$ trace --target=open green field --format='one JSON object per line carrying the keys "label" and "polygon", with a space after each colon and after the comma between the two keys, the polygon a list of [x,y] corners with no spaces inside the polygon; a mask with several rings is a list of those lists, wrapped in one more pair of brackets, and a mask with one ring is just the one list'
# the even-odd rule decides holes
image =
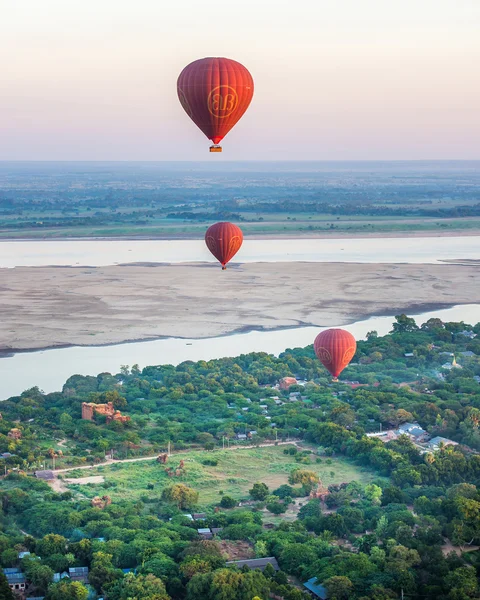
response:
{"label": "open green field", "polygon": [[[416,232],[478,232],[480,228],[480,217],[447,219],[403,217],[396,219],[381,217],[337,217],[330,215],[316,215],[310,218],[304,214],[293,216],[288,218],[284,215],[269,214],[265,216],[263,221],[240,222],[242,229],[246,235],[272,236],[285,235],[301,237],[305,235],[320,234],[324,236],[379,234],[397,234]],[[209,223],[183,222],[179,220],[162,219],[148,224],[103,224],[96,227],[89,225],[82,226],[36,227],[26,227],[19,229],[12,229],[4,225],[0,227],[0,239],[55,239],[78,238],[119,238],[160,239],[164,238],[191,239],[202,238]]]}
{"label": "open green field", "polygon": [[[253,449],[240,449],[210,452],[200,451],[177,454],[170,457],[167,466],[176,468],[182,458],[185,462],[185,474],[178,477],[168,477],[165,471],[165,466],[155,462],[118,463],[89,470],[79,470],[63,474],[68,478],[79,477],[104,476],[104,483],[67,484],[70,490],[79,492],[89,498],[99,495],[109,495],[113,501],[122,499],[135,500],[145,496],[152,498],[158,498],[164,488],[175,483],[182,483],[199,491],[199,504],[202,508],[220,501],[222,492],[239,500],[248,496],[248,491],[255,482],[265,482],[271,491],[288,482],[289,473],[296,468],[305,468],[318,473],[323,484],[327,486],[333,483],[349,482],[355,480],[364,485],[379,477],[373,472],[357,466],[343,458],[322,458],[322,463],[316,463],[316,458],[313,454],[310,466],[299,464],[290,456],[284,455],[282,447],[273,446]],[[218,459],[218,466],[207,466],[201,463],[207,459]],[[155,488],[149,489],[148,484],[153,484]]]}

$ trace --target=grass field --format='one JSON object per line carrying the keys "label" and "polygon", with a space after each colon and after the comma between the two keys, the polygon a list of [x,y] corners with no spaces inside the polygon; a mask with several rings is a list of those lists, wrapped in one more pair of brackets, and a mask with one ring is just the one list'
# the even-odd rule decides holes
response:
{"label": "grass field", "polygon": [[[201,451],[178,454],[170,457],[167,466],[177,467],[181,458],[185,461],[185,474],[179,477],[168,477],[163,466],[154,461],[117,464],[97,468],[88,471],[88,476],[105,476],[104,484],[68,484],[69,489],[77,491],[89,498],[98,495],[108,494],[113,501],[124,499],[134,500],[146,496],[152,498],[158,498],[164,488],[175,483],[183,483],[199,491],[199,505],[205,507],[218,502],[221,498],[220,491],[239,500],[248,496],[248,491],[255,482],[265,482],[272,491],[287,482],[289,474],[294,468],[306,468],[318,473],[324,485],[355,480],[365,485],[378,476],[373,472],[355,465],[342,458],[332,458],[329,465],[324,457],[321,463],[316,463],[314,455],[310,465],[301,465],[293,460],[293,457],[285,455],[281,447],[263,448],[209,452]],[[207,459],[218,459],[218,466],[206,466],[201,463]],[[68,472],[68,478],[85,476],[87,472],[79,471]],[[154,484],[153,490],[148,488],[148,484]]]}
{"label": "grass field", "polygon": [[[390,234],[410,232],[457,231],[475,232],[480,230],[480,219],[476,217],[448,219],[404,217],[398,219],[381,217],[337,217],[330,215],[316,215],[312,218],[302,214],[288,219],[283,215],[266,215],[262,222],[244,222],[240,223],[245,235],[258,235],[265,236],[292,235],[300,237],[304,235],[320,234],[329,236],[340,235],[373,234],[378,233]],[[195,223],[164,219],[144,225],[128,224],[103,225],[96,227],[89,225],[76,227],[72,226],[12,229],[7,226],[0,226],[0,239],[54,239],[77,238],[158,238],[201,239],[209,223]]]}

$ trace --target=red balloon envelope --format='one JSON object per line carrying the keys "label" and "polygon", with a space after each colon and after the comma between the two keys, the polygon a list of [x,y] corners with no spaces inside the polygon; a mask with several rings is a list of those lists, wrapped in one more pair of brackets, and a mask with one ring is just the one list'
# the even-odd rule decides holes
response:
{"label": "red balloon envelope", "polygon": [[341,329],[329,329],[320,333],[316,338],[314,342],[314,349],[318,358],[332,375],[336,379],[352,359],[356,351],[356,341],[352,334],[345,330]]}
{"label": "red balloon envelope", "polygon": [[205,237],[205,241],[208,248],[221,264],[223,269],[226,269],[226,265],[233,257],[237,253],[241,246],[243,241],[243,235],[241,229],[234,224],[227,222],[219,222],[209,227],[206,232]]}
{"label": "red balloon envelope", "polygon": [[[178,78],[177,85],[178,96],[183,108],[194,122],[216,146],[241,118],[247,109],[253,97],[254,85],[252,76],[244,66],[233,60],[225,58],[205,58],[193,62],[185,67]],[[221,147],[215,146],[211,149],[221,151]]]}

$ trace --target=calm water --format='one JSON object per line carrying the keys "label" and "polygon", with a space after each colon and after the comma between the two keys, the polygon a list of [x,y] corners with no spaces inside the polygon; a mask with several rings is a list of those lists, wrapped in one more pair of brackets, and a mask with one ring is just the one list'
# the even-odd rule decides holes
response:
{"label": "calm water", "polygon": [[[294,262],[299,261],[320,262],[399,263],[435,263],[449,259],[480,259],[480,236],[475,236],[449,237],[321,239],[246,240],[233,262]],[[109,241],[77,240],[72,241],[30,241],[0,242],[0,267],[59,265],[98,266],[137,262],[173,263],[186,262],[215,262],[202,240],[161,240]]]}
{"label": "calm water", "polygon": [[[19,394],[30,387],[37,386],[47,392],[59,391],[71,374],[94,375],[103,372],[118,373],[122,364],[131,366],[137,362],[140,367],[167,363],[176,365],[187,360],[207,360],[231,356],[257,351],[263,351],[277,355],[287,348],[302,347],[312,343],[316,335],[324,328],[306,327],[265,332],[254,331],[250,333],[203,339],[180,339],[176,338],[100,347],[78,347],[17,354],[12,357],[0,359],[0,400]],[[474,324],[480,321],[480,305],[466,305],[421,314],[416,317],[418,325],[433,317],[438,317],[445,321],[463,321]],[[358,339],[362,339],[370,330],[377,330],[381,336],[391,331],[393,316],[375,317],[345,326]]]}

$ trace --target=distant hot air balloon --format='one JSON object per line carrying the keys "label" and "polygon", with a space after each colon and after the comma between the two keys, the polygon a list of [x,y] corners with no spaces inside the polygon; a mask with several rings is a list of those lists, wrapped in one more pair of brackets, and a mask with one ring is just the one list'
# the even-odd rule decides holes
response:
{"label": "distant hot air balloon", "polygon": [[220,142],[245,113],[253,97],[254,85],[252,76],[244,66],[233,60],[225,58],[203,58],[195,61],[186,66],[181,73],[177,82],[177,89],[179,100],[187,114],[208,138],[215,144],[209,148],[211,152],[222,152]]}
{"label": "distant hot air balloon", "polygon": [[317,356],[320,361],[332,375],[335,381],[345,367],[346,368],[352,359],[356,351],[356,341],[352,334],[345,330],[341,329],[329,329],[320,333],[316,338],[314,342],[314,349]]}
{"label": "distant hot air balloon", "polygon": [[237,226],[229,222],[219,222],[209,227],[206,232],[205,237],[206,244],[209,250],[222,265],[222,270],[226,269],[226,265],[233,257],[237,253],[241,246],[243,241],[243,235],[241,229]]}

